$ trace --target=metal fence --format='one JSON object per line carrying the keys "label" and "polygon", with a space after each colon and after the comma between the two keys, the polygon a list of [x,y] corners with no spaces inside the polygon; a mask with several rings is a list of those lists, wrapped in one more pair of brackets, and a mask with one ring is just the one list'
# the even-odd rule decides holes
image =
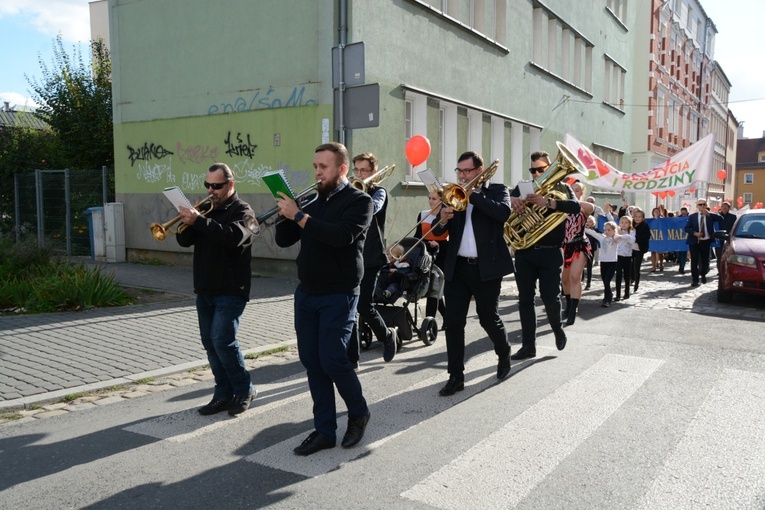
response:
{"label": "metal fence", "polygon": [[29,237],[36,237],[38,244],[69,255],[91,255],[91,222],[86,211],[92,207],[101,207],[104,203],[114,201],[115,192],[114,183],[114,170],[104,167],[99,170],[37,170],[33,172],[14,174],[14,208],[16,241],[19,242]]}

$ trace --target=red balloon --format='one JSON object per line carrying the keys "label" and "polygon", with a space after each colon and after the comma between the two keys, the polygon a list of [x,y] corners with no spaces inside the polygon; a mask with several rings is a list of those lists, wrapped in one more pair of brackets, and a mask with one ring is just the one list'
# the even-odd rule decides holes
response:
{"label": "red balloon", "polygon": [[661,199],[665,199],[667,195],[667,192],[665,191],[660,191],[659,194],[659,196]]}
{"label": "red balloon", "polygon": [[564,182],[570,186],[574,184],[576,181],[577,180],[576,177],[570,177]]}
{"label": "red balloon", "polygon": [[741,196],[737,198],[737,203],[740,208],[743,204],[743,199]]}
{"label": "red balloon", "polygon": [[676,194],[677,193],[673,190],[670,190],[667,192],[670,197],[674,197]]}
{"label": "red balloon", "polygon": [[725,180],[727,173],[725,170],[720,170],[717,172],[717,176],[719,180]]}
{"label": "red balloon", "polygon": [[689,194],[690,193],[694,193],[696,190],[696,189],[692,187],[688,189]]}
{"label": "red balloon", "polygon": [[431,145],[428,139],[422,135],[414,135],[407,142],[405,150],[407,159],[412,166],[417,166],[425,162],[428,158],[431,152]]}

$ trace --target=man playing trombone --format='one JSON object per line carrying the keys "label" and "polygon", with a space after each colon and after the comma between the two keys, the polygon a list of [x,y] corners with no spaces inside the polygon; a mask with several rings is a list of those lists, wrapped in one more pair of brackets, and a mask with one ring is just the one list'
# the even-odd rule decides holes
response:
{"label": "man playing trombone", "polygon": [[[388,261],[385,251],[384,232],[388,199],[386,189],[376,182],[372,182],[365,190],[371,196],[373,204],[373,217],[363,246],[364,273],[361,281],[358,307],[359,321],[363,320],[369,327],[376,338],[384,344],[383,358],[386,363],[394,358],[397,347],[397,336],[396,329],[387,327],[382,317],[373,305],[373,298],[376,284],[381,269]],[[374,181],[372,176],[376,175],[378,170],[378,159],[370,152],[366,152],[353,157],[355,182]],[[348,347],[348,358],[354,366],[358,367],[360,356],[359,324],[355,323]]]}
{"label": "man playing trombone", "polygon": [[497,378],[504,379],[510,372],[510,347],[503,321],[499,316],[498,307],[502,278],[514,271],[513,261],[508,247],[503,240],[504,224],[510,214],[510,197],[506,186],[502,184],[483,184],[474,188],[472,184],[484,171],[482,157],[470,150],[460,156],[455,171],[461,186],[468,186],[469,203],[465,211],[457,212],[448,206],[441,209],[443,222],[433,230],[437,235],[448,228],[450,239],[444,266],[446,311],[445,322],[449,380],[438,394],[448,396],[464,389],[464,360],[466,319],[471,298],[475,298],[476,310],[480,323],[492,342],[498,359]]}
{"label": "man playing trombone", "polygon": [[209,403],[197,410],[201,415],[210,415],[227,410],[230,415],[235,416],[247,410],[257,393],[253,387],[236,336],[242,313],[250,295],[251,275],[251,252],[252,234],[244,225],[245,216],[252,216],[252,210],[249,205],[240,199],[234,189],[234,176],[227,164],[217,163],[208,168],[204,184],[212,200],[212,209],[203,216],[196,208],[180,207],[181,219],[187,228],[179,229],[176,238],[181,247],[194,246],[193,265],[194,290],[197,295],[196,304],[201,337],[215,381],[214,395]]}

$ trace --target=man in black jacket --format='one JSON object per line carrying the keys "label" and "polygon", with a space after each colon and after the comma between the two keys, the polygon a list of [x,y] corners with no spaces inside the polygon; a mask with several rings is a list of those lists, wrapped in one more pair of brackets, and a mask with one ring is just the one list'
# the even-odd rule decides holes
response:
{"label": "man in black jacket", "polygon": [[349,185],[347,177],[349,158],[347,150],[342,144],[332,142],[317,147],[314,158],[315,178],[320,182],[317,188],[319,198],[301,211],[295,201],[283,194],[277,202],[281,216],[287,219],[277,225],[275,239],[278,246],[287,247],[301,241],[297,262],[299,283],[294,295],[295,325],[300,359],[307,371],[309,389],[313,400],[314,430],[294,451],[297,455],[306,456],[336,445],[337,422],[334,385],[348,408],[348,427],[341,444],[346,448],[356,445],[363,437],[370,415],[360,382],[347,356],[347,349],[355,318],[363,269],[362,248],[372,217],[372,200],[369,195]]}
{"label": "man in black jacket", "polygon": [[[359,322],[354,325],[354,329],[349,342],[348,355],[353,366],[358,367],[360,356],[359,327],[360,321],[364,321],[378,340],[384,343],[384,350],[383,357],[385,362],[391,361],[395,356],[397,345],[397,334],[395,329],[387,327],[381,315],[373,305],[375,287],[381,269],[388,261],[385,251],[384,242],[384,232],[388,202],[386,189],[379,185],[369,186],[367,192],[373,201],[373,217],[363,246],[364,273],[360,286],[360,290],[358,306]],[[378,160],[372,153],[366,152],[353,157],[354,171],[354,176],[361,180],[366,180],[378,172]]]}
{"label": "man in black jacket", "polygon": [[[730,234],[737,217],[736,215],[730,212],[730,202],[726,200],[721,204],[720,214],[723,218],[723,222],[720,228]],[[725,240],[719,240],[720,245],[714,248],[715,252],[716,262],[719,271],[722,253],[725,246]]]}
{"label": "man in black jacket", "polygon": [[[465,211],[459,212],[447,207],[442,208],[440,214],[444,221],[433,230],[437,235],[448,228],[450,239],[444,264],[446,312],[445,321],[449,380],[439,392],[440,396],[449,396],[464,389],[464,363],[466,318],[471,298],[475,297],[476,309],[481,325],[487,333],[494,346],[494,350],[498,357],[497,379],[504,379],[510,373],[510,347],[505,328],[498,311],[502,277],[514,271],[513,261],[508,247],[503,240],[504,224],[510,213],[509,193],[504,184],[487,184],[469,191],[469,204]],[[461,155],[455,170],[461,185],[469,183],[483,172],[483,159],[476,152],[468,151]]]}
{"label": "man in black jacket", "polygon": [[[515,252],[516,280],[519,296],[519,312],[522,330],[522,347],[510,359],[519,360],[536,357],[536,326],[535,293],[537,280],[547,317],[554,334],[558,350],[564,349],[567,339],[561,323],[561,312],[560,295],[563,260],[562,245],[565,233],[565,220],[530,247]],[[559,182],[553,188],[569,198],[562,200],[549,199],[545,196],[533,193],[521,198],[518,185],[511,193],[511,202],[513,210],[521,212],[527,202],[546,208],[545,217],[558,211],[570,214],[579,214],[581,207],[570,186]],[[539,151],[531,154],[531,165],[529,169],[533,179],[537,180],[552,165],[548,152]]]}
{"label": "man in black jacket", "polygon": [[215,390],[212,400],[198,410],[201,415],[210,415],[226,410],[232,417],[246,411],[257,392],[253,387],[236,336],[242,313],[250,295],[251,273],[250,267],[252,235],[242,222],[246,214],[253,215],[249,205],[240,199],[234,189],[234,176],[228,166],[222,163],[216,163],[209,168],[206,175],[205,186],[212,197],[213,209],[203,217],[197,209],[180,207],[182,221],[187,227],[176,236],[179,245],[185,247],[194,246],[193,267],[194,288],[197,295],[196,304],[201,337],[215,380]]}

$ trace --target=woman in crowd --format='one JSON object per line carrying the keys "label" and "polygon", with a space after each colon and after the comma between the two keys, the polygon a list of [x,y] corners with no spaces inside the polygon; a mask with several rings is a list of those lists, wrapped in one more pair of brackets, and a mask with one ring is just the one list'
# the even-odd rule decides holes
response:
{"label": "woman in crowd", "polygon": [[562,280],[563,292],[566,299],[566,310],[562,313],[567,325],[574,325],[577,311],[582,292],[582,274],[588,258],[592,256],[589,240],[584,232],[587,217],[593,213],[595,209],[593,204],[583,200],[585,189],[584,183],[577,181],[572,184],[572,189],[577,199],[580,203],[581,210],[578,214],[570,215],[566,218],[563,251],[564,264],[562,274]]}
{"label": "woman in crowd", "polygon": [[649,245],[651,237],[651,232],[649,227],[645,220],[645,215],[642,209],[636,207],[633,211],[633,220],[635,240],[632,249],[632,274],[634,282],[634,292],[638,291],[641,275],[640,271],[645,253],[649,250]]}

